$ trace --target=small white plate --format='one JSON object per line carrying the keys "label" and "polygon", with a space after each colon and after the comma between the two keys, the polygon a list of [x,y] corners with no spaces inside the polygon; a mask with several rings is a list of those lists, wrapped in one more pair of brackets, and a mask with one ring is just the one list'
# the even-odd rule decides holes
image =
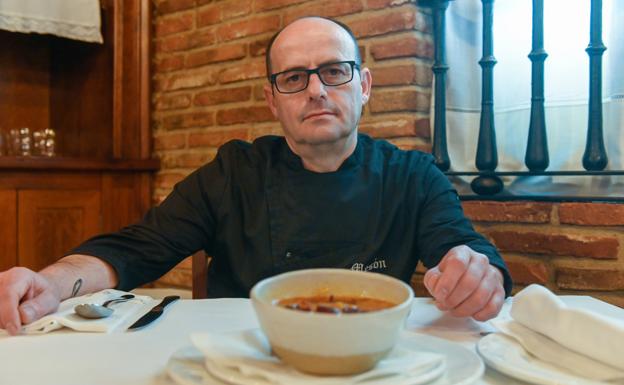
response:
{"label": "small white plate", "polygon": [[612,385],[621,384],[621,382],[600,382],[582,378],[566,372],[562,369],[548,363],[542,361],[531,355],[517,342],[512,338],[500,333],[494,333],[481,338],[477,345],[477,350],[488,366],[502,373],[514,378],[527,382],[540,385]]}
{"label": "small white plate", "polygon": [[[444,374],[433,373],[407,381],[403,378],[399,377],[397,381],[390,381],[390,378],[384,380],[384,384],[391,385],[414,385],[419,384],[442,385],[465,385],[472,384],[482,376],[484,371],[484,364],[475,353],[460,345],[443,339],[426,335],[404,332],[399,343],[404,348],[443,354],[446,356],[446,369]],[[187,346],[175,352],[169,359],[166,370],[171,378],[180,385],[222,385],[226,383],[209,373],[206,369],[203,354],[193,346]],[[250,385],[267,385],[266,381],[259,379],[255,380],[247,377],[244,383]],[[239,379],[229,377],[230,381]],[[219,377],[223,377],[223,373],[219,373]]]}

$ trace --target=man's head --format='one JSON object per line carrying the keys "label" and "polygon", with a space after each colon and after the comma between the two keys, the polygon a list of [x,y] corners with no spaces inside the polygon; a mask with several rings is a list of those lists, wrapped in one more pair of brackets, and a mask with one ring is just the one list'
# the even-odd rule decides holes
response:
{"label": "man's head", "polygon": [[[307,17],[303,19],[312,18],[326,20],[334,23],[338,26],[342,28],[346,32],[347,32],[352,41],[355,51],[354,60],[359,67],[362,63],[360,52],[358,46],[357,40],[355,36],[349,27],[345,24],[339,21],[327,18],[321,17]],[[271,81],[270,76],[273,72],[271,60],[271,50],[274,43],[276,39],[280,34],[287,26],[273,35],[268,44],[265,54],[266,75],[268,80]]]}
{"label": "man's head", "polygon": [[[280,120],[287,140],[292,147],[333,143],[355,135],[362,108],[370,96],[371,77],[369,70],[365,68],[360,69],[361,60],[356,40],[347,27],[334,21],[318,17],[306,17],[295,21],[285,27],[274,36],[267,50],[267,68],[270,84],[265,87],[265,96],[274,115]],[[285,72],[293,70],[300,72]]]}

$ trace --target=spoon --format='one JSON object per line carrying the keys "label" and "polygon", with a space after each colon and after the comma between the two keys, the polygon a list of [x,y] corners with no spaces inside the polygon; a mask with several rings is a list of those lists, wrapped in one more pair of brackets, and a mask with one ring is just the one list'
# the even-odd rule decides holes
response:
{"label": "spoon", "polygon": [[115,311],[107,306],[114,304],[127,301],[135,297],[133,294],[126,294],[122,296],[114,299],[105,301],[102,305],[92,303],[86,304],[80,304],[75,306],[74,309],[75,313],[84,318],[91,319],[95,319],[104,318],[109,316]]}

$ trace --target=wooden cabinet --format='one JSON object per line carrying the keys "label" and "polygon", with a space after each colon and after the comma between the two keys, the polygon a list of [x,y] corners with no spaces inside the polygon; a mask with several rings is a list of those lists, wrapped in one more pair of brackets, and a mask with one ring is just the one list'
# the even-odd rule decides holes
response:
{"label": "wooden cabinet", "polygon": [[0,270],[5,270],[17,264],[17,215],[16,211],[17,207],[16,202],[17,204],[16,192],[13,190],[0,190]]}
{"label": "wooden cabinet", "polygon": [[150,0],[101,0],[103,44],[84,43],[45,35],[14,33],[0,30],[0,131],[28,126],[32,131],[50,127],[56,131],[56,156],[51,158],[31,156],[0,156],[0,271],[18,265],[39,269],[60,257],[83,240],[101,232],[114,231],[139,219],[151,206],[151,177],[159,167],[159,161],[151,158],[151,134],[149,124]]}
{"label": "wooden cabinet", "polygon": [[82,240],[102,232],[101,209],[101,193],[97,190],[21,190],[17,192],[18,246],[19,253],[18,264],[38,270],[53,262]]}

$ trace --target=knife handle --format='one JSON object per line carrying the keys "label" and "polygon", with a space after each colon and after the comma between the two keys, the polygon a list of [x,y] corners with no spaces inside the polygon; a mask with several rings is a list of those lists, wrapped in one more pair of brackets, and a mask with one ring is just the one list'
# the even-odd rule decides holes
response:
{"label": "knife handle", "polygon": [[176,295],[174,296],[167,296],[155,307],[154,307],[152,311],[163,311],[166,306],[171,303],[179,299],[180,299],[180,297]]}

